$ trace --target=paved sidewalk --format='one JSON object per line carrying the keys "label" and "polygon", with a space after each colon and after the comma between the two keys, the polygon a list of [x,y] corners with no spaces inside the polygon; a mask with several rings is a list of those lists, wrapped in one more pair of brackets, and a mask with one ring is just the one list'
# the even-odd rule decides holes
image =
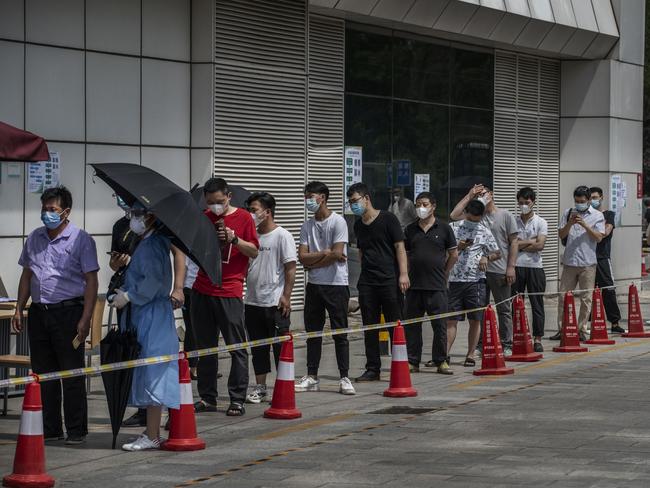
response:
{"label": "paved sidewalk", "polygon": [[[118,485],[128,487],[166,486],[289,487],[401,487],[405,486],[486,487],[554,486],[559,487],[647,487],[650,474],[650,391],[647,386],[650,373],[650,339],[618,339],[615,346],[592,346],[587,354],[562,354],[550,353],[553,343],[545,341],[545,359],[537,363],[515,363],[515,376],[479,378],[460,365],[466,341],[466,327],[461,327],[453,354],[454,376],[441,376],[426,368],[411,377],[420,396],[407,399],[385,399],[380,393],[387,387],[389,360],[385,357],[382,383],[356,384],[358,395],[345,398],[337,393],[336,366],[331,342],[324,346],[322,392],[297,394],[297,401],[304,418],[292,421],[267,420],[261,414],[268,405],[248,405],[246,417],[236,418],[225,417],[226,397],[220,403],[220,413],[197,415],[199,429],[209,448],[193,453],[146,452],[133,454],[110,450],[110,426],[100,380],[95,378],[89,400],[91,433],[85,446],[69,448],[60,444],[46,446],[48,472],[57,479],[57,486],[111,487]],[[0,421],[0,473],[11,472],[21,399],[12,399],[10,415]],[[351,376],[361,372],[364,362],[362,339],[357,336],[351,343]],[[305,348],[297,347],[296,376],[305,373]],[[553,306],[548,307],[547,335],[555,330]],[[123,429],[119,440],[123,442],[141,429]],[[425,329],[425,344],[430,344],[430,326]],[[220,364],[227,374],[228,358],[222,358]],[[225,381],[219,380],[220,394],[225,394]]]}

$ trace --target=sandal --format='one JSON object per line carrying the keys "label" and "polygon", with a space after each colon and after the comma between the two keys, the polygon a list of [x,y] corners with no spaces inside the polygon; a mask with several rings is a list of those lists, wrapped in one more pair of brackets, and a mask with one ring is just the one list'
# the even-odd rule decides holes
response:
{"label": "sandal", "polygon": [[208,403],[203,400],[200,400],[194,403],[194,409],[196,413],[207,412],[216,412],[217,410],[217,406]]}
{"label": "sandal", "polygon": [[228,416],[243,416],[245,413],[245,409],[243,405],[244,404],[234,402],[229,405],[229,406],[226,412],[227,417]]}
{"label": "sandal", "polygon": [[466,358],[463,364],[464,367],[474,367],[476,364],[475,360],[473,358],[467,357]]}
{"label": "sandal", "polygon": [[437,366],[433,360],[431,360],[427,362],[424,366],[429,368],[436,367],[438,367]]}

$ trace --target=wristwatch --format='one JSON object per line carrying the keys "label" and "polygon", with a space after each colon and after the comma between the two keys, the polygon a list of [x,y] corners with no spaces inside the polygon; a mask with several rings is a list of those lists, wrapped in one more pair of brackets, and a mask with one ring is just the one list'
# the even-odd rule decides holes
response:
{"label": "wristwatch", "polygon": [[238,244],[239,240],[238,236],[235,235],[231,242],[231,244],[236,245]]}

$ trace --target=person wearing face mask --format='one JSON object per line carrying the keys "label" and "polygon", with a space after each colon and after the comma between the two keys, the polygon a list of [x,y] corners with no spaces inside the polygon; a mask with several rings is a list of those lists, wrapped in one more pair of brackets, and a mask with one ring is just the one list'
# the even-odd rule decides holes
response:
{"label": "person wearing face mask", "polygon": [[[295,281],[297,257],[295,240],[290,232],[275,223],[274,219],[276,204],[274,197],[265,191],[252,194],[247,200],[246,204],[256,224],[259,241],[259,255],[250,262],[247,279],[247,287],[245,299],[245,325],[250,340],[264,339],[286,334],[290,329],[291,295]],[[266,376],[271,370],[270,353],[271,345],[251,347],[253,369],[255,373],[256,385],[247,397],[247,402],[257,404],[267,400]],[[276,367],[279,360],[281,344],[273,344],[273,351]]]}
{"label": "person wearing face mask", "polygon": [[[329,189],[323,182],[313,181],[304,186],[305,204],[308,212],[314,215],[301,225],[298,258],[307,271],[307,285],[305,295],[304,322],[306,331],[323,331],[327,312],[331,329],[348,328],[348,305],[349,299],[347,254],[348,228],[344,218],[328,208]],[[295,392],[319,391],[320,385],[318,374],[322,350],[322,338],[307,339],[307,374],[295,382]],[[348,377],[349,367],[349,345],[346,333],[333,336],[337,364],[339,371],[339,393],[349,395],[355,394],[355,390]]]}
{"label": "person wearing face mask", "polygon": [[[126,273],[124,285],[117,291],[111,302],[118,310],[129,306],[129,313],[122,315],[121,328],[131,327],[135,330],[141,349],[138,357],[143,358],[162,355],[176,354],[179,349],[172,303],[168,294],[173,282],[172,268],[170,260],[171,246],[170,240],[156,229],[156,216],[146,211],[141,205],[137,204],[130,209],[130,230],[142,239],[133,255]],[[146,408],[146,431],[134,440],[123,445],[122,449],[126,451],[138,451],[159,449],[161,444],[160,429],[162,407],[176,409],[180,408],[180,389],[178,383],[178,363],[173,361],[134,369],[128,404],[133,407]]]}
{"label": "person wearing face mask", "polygon": [[512,295],[511,287],[517,277],[515,270],[518,252],[518,232],[515,218],[510,212],[500,209],[495,204],[492,191],[484,185],[479,184],[473,186],[468,193],[456,206],[449,216],[454,220],[462,219],[464,215],[464,209],[470,200],[477,199],[486,207],[481,223],[490,229],[499,246],[500,252],[500,258],[489,263],[486,274],[488,299],[490,292],[498,306],[497,307],[500,340],[503,346],[504,355],[510,355],[512,346],[512,313],[511,304],[507,301]]}
{"label": "person wearing face mask", "polygon": [[401,188],[394,188],[392,194],[392,201],[389,206],[388,211],[394,214],[398,219],[403,230],[410,224],[418,221],[418,216],[416,212],[415,206],[411,200],[403,196],[403,192]]}
{"label": "person wearing face mask", "polygon": [[[97,273],[99,269],[95,241],[84,231],[75,226],[69,219],[73,203],[71,194],[67,188],[61,186],[45,190],[41,196],[41,220],[44,225],[33,231],[26,240],[18,263],[23,269],[18,288],[18,296],[15,315],[12,319],[12,328],[16,333],[23,330],[22,316],[27,302],[31,296],[28,332],[32,371],[38,374],[84,367],[84,342],[89,333],[98,291]],[[83,376],[63,380],[49,381],[41,383],[43,410],[43,434],[46,442],[56,441],[64,439],[61,411],[61,388],[63,392],[64,421],[67,435],[66,445],[75,445],[84,442],[88,432],[87,419],[86,381]],[[82,345],[76,348],[72,345],[76,338]]]}
{"label": "person wearing face mask", "polygon": [[[248,211],[231,205],[232,196],[227,182],[221,178],[211,178],[205,184],[203,190],[207,208],[205,215],[214,225],[221,245],[222,284],[213,284],[204,271],[200,270],[194,283],[191,301],[191,320],[196,339],[196,348],[201,349],[217,346],[220,332],[227,344],[236,344],[246,341],[246,332],[244,322],[243,286],[248,270],[250,259],[257,258],[259,245],[254,219]],[[244,349],[230,352],[232,362],[228,382],[228,388],[230,403],[226,411],[227,416],[241,416],[246,412],[244,407],[248,386],[248,351]],[[194,404],[195,412],[217,412],[217,374],[218,362],[216,357],[212,355],[199,358],[197,369],[197,388],[201,399]]]}
{"label": "person wearing face mask", "polygon": [[[486,272],[490,263],[500,259],[500,249],[491,231],[481,222],[486,207],[477,199],[471,199],[463,210],[465,216],[464,220],[455,221],[450,224],[456,238],[458,249],[458,260],[451,270],[449,277],[448,306],[450,312],[458,312],[483,307],[487,304],[486,281]],[[467,318],[469,322],[468,341],[468,348],[463,367],[475,367],[475,354],[481,329],[482,311],[467,312]],[[465,314],[460,314],[447,320],[447,353],[449,356],[457,334],[457,322],[465,319]]]}
{"label": "person wearing face mask", "polygon": [[[559,236],[565,248],[562,260],[563,266],[560,281],[557,321],[559,331],[549,339],[554,340],[561,340],[561,335],[564,307],[563,297],[566,292],[576,290],[588,290],[593,288],[596,276],[597,258],[596,249],[599,242],[603,239],[605,232],[605,220],[603,214],[590,205],[591,193],[588,186],[579,186],[573,191],[574,207],[567,209],[562,213],[559,228]],[[592,293],[588,291],[574,293],[581,303],[578,321],[580,340],[586,340],[586,325],[591,311]]]}
{"label": "person wearing face mask", "polygon": [[[449,224],[438,219],[435,215],[437,201],[431,192],[421,192],[416,199],[416,211],[420,221],[410,224],[405,231],[405,247],[409,260],[409,275],[411,286],[407,292],[406,303],[406,314],[409,319],[430,315],[446,313],[448,304],[447,289],[447,278],[458,257],[457,245],[454,233]],[[437,368],[439,374],[452,374],[447,361],[447,328],[445,319],[430,320],[434,334],[432,348],[432,359],[424,365]],[[418,372],[422,354],[422,323],[410,325],[405,328],[408,356],[411,372]]]}
{"label": "person wearing face mask", "polygon": [[[398,220],[392,213],[375,209],[371,200],[368,187],[362,183],[355,183],[347,191],[348,202],[354,215],[361,218],[356,220],[354,227],[361,263],[361,271],[357,286],[363,324],[370,325],[379,323],[382,312],[387,323],[401,319],[402,307],[402,299],[398,294],[404,295],[410,287],[407,259],[404,242],[404,235]],[[380,381],[381,360],[379,345],[379,330],[369,330],[364,332],[366,360],[366,371],[356,379],[357,382]],[[393,327],[389,331],[392,335]]]}
{"label": "person wearing face mask", "polygon": [[[517,197],[520,212],[516,218],[518,230],[518,238],[519,252],[517,257],[516,276],[516,281],[513,287],[513,294],[526,292],[533,293],[543,293],[546,289],[546,279],[542,261],[542,251],[545,245],[548,232],[547,221],[534,212],[534,207],[536,200],[536,193],[531,187],[525,187],[518,190]],[[541,341],[544,334],[545,316],[543,295],[529,295],[532,311],[532,329],[534,340],[533,345],[535,352],[543,352],[543,347]]]}
{"label": "person wearing face mask", "polygon": [[615,284],[614,279],[614,275],[611,260],[611,242],[615,225],[615,213],[605,207],[602,188],[598,187],[590,187],[591,199],[590,203],[593,208],[602,212],[605,222],[605,230],[603,239],[597,245],[596,252],[597,256],[596,279],[595,284],[602,289],[603,302],[607,318],[611,324],[611,333],[624,333],[625,331],[619,324],[621,317],[621,313],[617,301],[615,288],[608,288]]}

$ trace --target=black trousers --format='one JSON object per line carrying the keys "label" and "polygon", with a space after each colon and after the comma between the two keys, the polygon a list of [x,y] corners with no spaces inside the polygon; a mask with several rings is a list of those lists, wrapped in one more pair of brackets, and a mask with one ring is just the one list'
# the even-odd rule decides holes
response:
{"label": "black trousers", "polygon": [[[447,291],[409,290],[406,297],[406,317],[409,319],[421,317],[425,314],[429,315],[446,313],[448,308]],[[432,360],[438,366],[447,359],[447,331],[445,319],[430,320],[434,333],[432,345]],[[423,345],[422,334],[422,323],[406,325],[405,330],[409,364],[419,365],[421,361]]]}
{"label": "black trousers", "polygon": [[[380,322],[382,312],[387,323],[401,319],[402,303],[402,299],[398,296],[399,292],[395,282],[387,285],[380,285],[376,286],[372,285],[360,284],[357,286],[359,293],[359,300],[362,317],[362,321],[364,325],[372,325]],[[379,343],[379,329],[364,332],[364,336],[366,359],[366,370],[379,373],[381,369],[381,361]],[[393,328],[388,329],[392,338]]]}
{"label": "black trousers", "polygon": [[[278,307],[264,307],[249,305],[245,305],[245,325],[250,341],[269,338],[284,334],[289,331],[290,325],[290,321],[289,317],[283,317]],[[251,348],[252,362],[254,371],[257,376],[271,372],[270,351],[271,345],[264,345]],[[278,364],[281,350],[281,343],[273,344],[273,352],[276,368]]]}
{"label": "black trousers", "polygon": [[[30,346],[31,366],[34,373],[39,374],[84,367],[84,349],[83,344],[75,350],[71,344],[77,333],[77,326],[83,312],[83,304],[52,310],[42,310],[33,305],[30,309],[29,316],[28,333]],[[87,419],[87,403],[85,378],[82,376],[41,383],[44,432],[45,438],[63,435],[61,409],[62,389],[63,391],[63,408],[66,432],[68,436],[84,436],[88,434]]]}
{"label": "black trousers", "polygon": [[[327,311],[330,321],[331,330],[346,328],[348,327],[347,313],[350,294],[348,286],[344,285],[323,285],[308,283],[306,289],[304,315],[306,332],[323,331],[325,324],[325,314]],[[338,368],[341,377],[347,377],[349,368],[349,345],[347,334],[340,334],[333,337]],[[307,339],[307,369],[309,375],[317,376],[322,353],[322,338]]]}
{"label": "black trousers", "polygon": [[[192,327],[191,315],[190,311],[191,307],[192,288],[185,288],[183,289],[185,301],[182,310],[183,319],[185,326],[184,351],[192,351],[196,349],[196,340],[195,333]],[[198,363],[198,358],[189,358],[188,360],[190,368],[196,367]]]}
{"label": "black trousers", "polygon": [[[616,325],[621,319],[621,313],[616,298],[616,289],[612,288],[602,290],[603,301],[608,322]],[[596,286],[601,287],[614,286],[613,272],[610,259],[597,259],[596,278]]]}
{"label": "black trousers", "polygon": [[[528,292],[533,293],[545,292],[546,288],[546,280],[544,268],[516,267],[516,280],[512,288],[512,294]],[[532,313],[532,336],[541,338],[544,334],[545,321],[544,298],[542,295],[534,295],[528,297],[531,305]]]}
{"label": "black trousers", "polygon": [[[208,296],[193,290],[191,301],[191,319],[196,339],[196,347],[200,349],[218,346],[219,332],[227,345],[239,343],[246,341],[246,334],[244,326],[244,309],[243,300],[239,298],[229,298]],[[248,385],[248,353],[246,349],[242,349],[230,352],[232,361],[228,383],[228,389],[231,402],[244,403]],[[210,355],[199,358],[197,369],[198,382],[197,387],[201,399],[214,406],[217,402],[217,377],[218,363],[216,355]]]}

